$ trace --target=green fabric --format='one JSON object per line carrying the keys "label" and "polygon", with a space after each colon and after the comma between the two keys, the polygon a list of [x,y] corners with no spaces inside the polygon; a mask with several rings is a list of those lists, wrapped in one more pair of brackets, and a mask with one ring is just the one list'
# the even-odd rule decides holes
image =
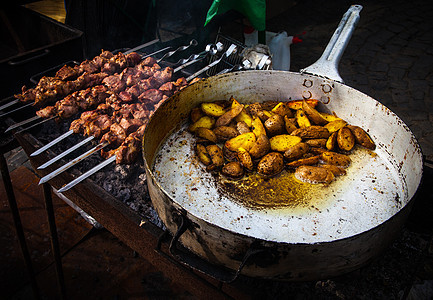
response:
{"label": "green fabric", "polygon": [[265,21],[266,15],[266,4],[265,0],[214,0],[207,14],[206,19],[204,26],[208,24],[215,15],[224,13],[232,9],[237,11],[241,13],[248,18],[251,24],[256,30],[261,31],[266,29]]}

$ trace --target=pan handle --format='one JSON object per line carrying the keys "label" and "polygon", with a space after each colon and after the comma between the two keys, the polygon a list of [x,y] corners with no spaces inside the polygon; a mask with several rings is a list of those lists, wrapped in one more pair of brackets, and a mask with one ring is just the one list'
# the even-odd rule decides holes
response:
{"label": "pan handle", "polygon": [[[177,222],[179,226],[170,243],[169,250],[172,256],[182,263],[192,268],[210,276],[224,283],[232,283],[239,277],[240,273],[245,265],[248,264],[249,260],[256,255],[268,251],[264,248],[260,248],[251,246],[245,254],[236,272],[234,272],[225,268],[214,265],[197,256],[186,250],[180,250],[177,245],[180,237],[191,225],[190,220],[184,215],[180,213],[175,214]],[[158,244],[158,249],[160,246],[160,241]]]}
{"label": "pan handle", "polygon": [[302,73],[307,73],[324,77],[339,82],[344,83],[338,71],[338,64],[350,40],[356,25],[360,18],[359,14],[363,7],[360,5],[352,5],[343,16],[338,26],[330,40],[321,57],[316,62],[300,71]]}

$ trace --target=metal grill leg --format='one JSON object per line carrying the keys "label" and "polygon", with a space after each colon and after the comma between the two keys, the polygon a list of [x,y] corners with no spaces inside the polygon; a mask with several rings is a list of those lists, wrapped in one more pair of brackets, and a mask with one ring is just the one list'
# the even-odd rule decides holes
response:
{"label": "metal grill leg", "polygon": [[52,198],[52,191],[51,187],[48,183],[44,183],[43,187],[45,202],[45,206],[47,213],[48,221],[50,230],[51,242],[51,246],[55,262],[56,271],[59,289],[60,294],[62,299],[66,299],[66,291],[65,287],[63,270],[62,265],[60,250],[58,239],[57,230],[55,222],[55,218],[53,205]]}
{"label": "metal grill leg", "polygon": [[5,189],[9,204],[12,214],[15,227],[19,242],[26,266],[29,274],[31,286],[35,299],[40,299],[40,294],[32,264],[31,258],[29,254],[22,225],[18,207],[16,201],[8,169],[7,162],[4,155],[3,151],[0,156],[0,165],[2,177]]}

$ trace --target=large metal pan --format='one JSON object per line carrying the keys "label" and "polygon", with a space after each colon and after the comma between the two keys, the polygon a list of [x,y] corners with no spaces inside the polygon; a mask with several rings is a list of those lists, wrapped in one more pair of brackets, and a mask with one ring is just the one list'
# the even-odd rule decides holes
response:
{"label": "large metal pan", "polygon": [[[338,71],[333,70],[328,77],[283,71],[250,71],[225,74],[205,79],[186,88],[163,103],[152,117],[147,127],[143,141],[143,154],[145,161],[148,186],[153,205],[167,228],[174,235],[173,244],[179,240],[182,245],[204,260],[248,276],[290,280],[310,280],[334,276],[356,269],[384,250],[399,232],[408,214],[422,176],[422,153],[414,135],[398,116],[374,99],[340,82]],[[318,110],[334,112],[350,123],[368,130],[378,148],[372,153],[359,148],[351,157],[353,161],[345,176],[339,178],[328,186],[319,186],[294,193],[299,201],[288,205],[283,205],[285,199],[280,199],[288,187],[278,178],[260,181],[257,188],[251,188],[248,180],[229,183],[206,172],[194,156],[194,139],[184,128],[191,109],[206,101],[229,99],[230,95],[243,103],[255,101],[313,98],[322,100]],[[340,25],[318,63],[336,67],[355,23],[360,7],[355,5],[343,19],[349,20],[349,25]],[[274,199],[275,205],[263,206],[246,205],[244,200],[259,198],[264,195],[266,201]],[[306,69],[319,74],[314,65]],[[233,184],[235,191],[225,188]]]}

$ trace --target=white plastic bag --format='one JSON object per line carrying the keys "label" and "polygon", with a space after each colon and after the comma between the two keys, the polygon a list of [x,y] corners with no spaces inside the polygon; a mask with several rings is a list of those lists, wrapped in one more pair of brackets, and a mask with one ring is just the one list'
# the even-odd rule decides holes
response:
{"label": "white plastic bag", "polygon": [[282,31],[273,37],[270,42],[269,46],[272,56],[272,68],[275,70],[281,70],[290,71],[290,46],[293,42],[293,36],[288,36],[286,31]]}

